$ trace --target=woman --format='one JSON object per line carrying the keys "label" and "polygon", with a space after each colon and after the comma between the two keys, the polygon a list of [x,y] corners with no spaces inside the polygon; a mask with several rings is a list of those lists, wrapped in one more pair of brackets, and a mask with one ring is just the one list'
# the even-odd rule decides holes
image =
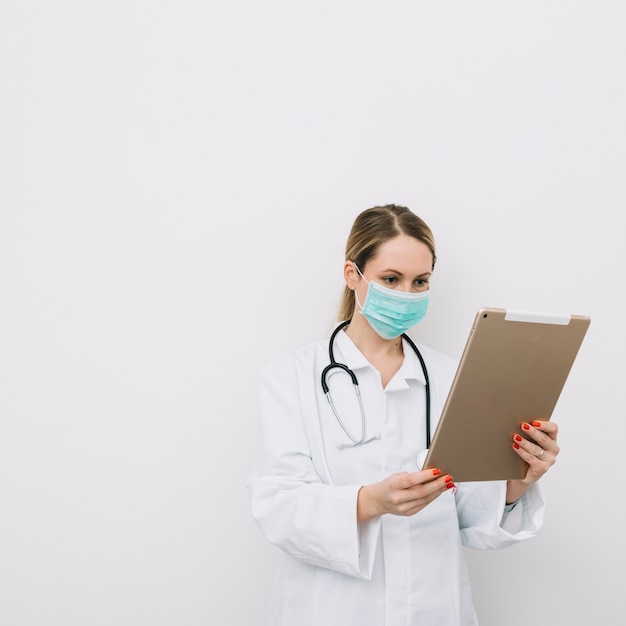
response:
{"label": "woman", "polygon": [[[402,334],[421,320],[427,311],[430,283],[436,260],[434,238],[428,226],[407,208],[389,204],[365,210],[356,218],[347,242],[344,269],[345,289],[339,313],[341,323],[332,341],[333,358],[342,365],[329,370],[329,343],[327,339],[280,357],[263,373],[260,389],[261,411],[259,459],[249,482],[252,514],[266,538],[282,550],[274,585],[269,623],[274,626],[467,626],[477,624],[462,546],[478,549],[500,549],[534,536],[542,525],[544,502],[537,482],[555,461],[558,452],[556,423],[548,422],[525,423],[510,445],[530,466],[523,480],[454,484],[454,478],[434,469],[419,470],[415,458],[426,446],[426,377],[417,353]],[[431,416],[435,427],[456,370],[456,362],[440,353],[419,345],[429,381]],[[349,368],[358,379],[359,398],[356,394]]]}

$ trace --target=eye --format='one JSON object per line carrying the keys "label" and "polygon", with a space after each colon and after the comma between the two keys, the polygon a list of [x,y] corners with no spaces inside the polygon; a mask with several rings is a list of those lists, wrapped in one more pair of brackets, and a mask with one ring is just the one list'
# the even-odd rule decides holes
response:
{"label": "eye", "polygon": [[429,280],[420,278],[421,279],[416,279],[414,282],[417,288],[422,289],[422,290],[427,287],[429,286]]}
{"label": "eye", "polygon": [[384,283],[387,285],[392,285],[396,284],[398,280],[397,277],[393,276],[382,277],[383,284]]}

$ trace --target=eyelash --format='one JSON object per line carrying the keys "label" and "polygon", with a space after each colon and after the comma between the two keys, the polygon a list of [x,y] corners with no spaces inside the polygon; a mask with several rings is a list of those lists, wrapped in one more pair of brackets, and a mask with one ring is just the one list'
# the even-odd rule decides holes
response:
{"label": "eyelash", "polygon": [[[429,284],[429,280],[427,279],[417,279],[414,281],[418,287],[422,287],[425,285]],[[397,278],[395,277],[384,277],[382,280],[386,283],[392,285],[390,284],[394,284],[397,282]]]}

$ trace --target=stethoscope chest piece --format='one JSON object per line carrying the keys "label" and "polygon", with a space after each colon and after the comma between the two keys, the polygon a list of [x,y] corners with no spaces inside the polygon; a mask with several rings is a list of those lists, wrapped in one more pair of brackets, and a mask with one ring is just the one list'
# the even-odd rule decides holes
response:
{"label": "stethoscope chest piece", "polygon": [[424,464],[428,451],[428,449],[423,449],[417,456],[416,463],[418,470],[424,469],[423,468]]}

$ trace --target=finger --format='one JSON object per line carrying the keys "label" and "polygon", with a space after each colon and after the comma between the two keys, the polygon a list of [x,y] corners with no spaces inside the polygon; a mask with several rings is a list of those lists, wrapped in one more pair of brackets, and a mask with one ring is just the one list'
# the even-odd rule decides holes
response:
{"label": "finger", "polygon": [[440,495],[447,490],[455,488],[455,484],[452,476],[447,474],[439,476],[436,480],[429,481],[406,490],[405,492],[409,500],[418,500],[422,498],[426,498],[430,501]]}
{"label": "finger", "polygon": [[412,510],[413,513],[429,504],[446,492],[456,493],[456,486],[453,480],[453,476],[446,475],[435,481],[420,487],[415,488],[416,495],[415,499],[410,500],[406,503],[408,510]]}
{"label": "finger", "polygon": [[[556,424],[552,425],[547,429],[540,421],[534,421],[531,423],[522,422],[522,430],[523,434],[532,438],[532,440],[544,449],[557,449],[556,443],[558,428]],[[545,428],[551,432],[547,432],[541,428]]]}
{"label": "finger", "polygon": [[404,488],[410,488],[414,486],[426,484],[433,481],[442,476],[441,470],[437,468],[428,468],[430,469],[420,470],[402,475],[403,477]]}
{"label": "finger", "polygon": [[546,450],[544,448],[536,443],[525,438],[518,434],[513,436],[513,446],[516,450],[534,457],[538,455],[543,455],[542,450]]}
{"label": "finger", "polygon": [[[524,448],[532,454],[543,459],[543,455],[541,453],[541,449],[551,453],[555,460],[560,451],[557,441],[558,425],[553,423],[534,421],[529,424],[523,422],[522,427],[524,434],[532,438],[532,443],[538,448],[529,447]],[[547,430],[552,432],[545,432]]]}
{"label": "finger", "polygon": [[540,474],[545,473],[549,467],[555,463],[556,458],[556,454],[551,451],[525,439],[521,438],[521,441],[516,438],[520,437],[516,435],[513,442],[513,447],[515,451],[535,472]]}
{"label": "finger", "polygon": [[[558,432],[558,424],[554,422],[546,420],[534,420],[527,424],[537,431],[544,433],[551,438],[556,439]],[[524,425],[521,426],[524,428]]]}

